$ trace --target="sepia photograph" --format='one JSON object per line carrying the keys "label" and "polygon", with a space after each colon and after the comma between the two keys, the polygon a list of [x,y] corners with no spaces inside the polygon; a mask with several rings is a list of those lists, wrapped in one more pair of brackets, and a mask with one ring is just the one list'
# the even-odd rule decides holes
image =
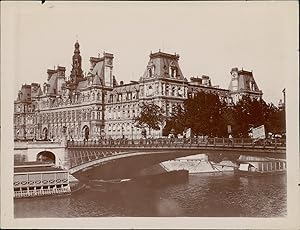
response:
{"label": "sepia photograph", "polygon": [[209,228],[244,228],[293,229],[299,227],[299,168],[298,131],[299,127],[298,90],[299,83],[298,68],[298,6],[296,1],[260,2],[237,1],[233,2],[80,2],[37,1],[26,2],[3,1],[1,7],[1,228],[56,228],[61,227],[86,228]]}

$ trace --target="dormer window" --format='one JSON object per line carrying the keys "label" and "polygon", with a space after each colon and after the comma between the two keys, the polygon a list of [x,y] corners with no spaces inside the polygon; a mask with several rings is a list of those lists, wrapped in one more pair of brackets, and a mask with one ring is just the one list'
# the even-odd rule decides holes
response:
{"label": "dormer window", "polygon": [[153,64],[149,66],[148,67],[148,76],[149,78],[154,76],[154,68],[155,68]]}
{"label": "dormer window", "polygon": [[152,77],[152,69],[150,67],[148,70],[148,77]]}
{"label": "dormer window", "polygon": [[47,83],[44,83],[43,88],[44,93],[46,94],[48,90],[48,86]]}
{"label": "dormer window", "polygon": [[171,62],[170,65],[169,69],[169,73],[170,77],[175,78],[177,77],[177,68],[173,62]]}
{"label": "dormer window", "polygon": [[175,79],[177,75],[177,69],[173,69],[173,75],[172,75]]}
{"label": "dormer window", "polygon": [[147,68],[147,77],[149,77],[149,78],[154,76],[155,65],[154,64],[152,61],[153,60],[151,60],[148,65]]}

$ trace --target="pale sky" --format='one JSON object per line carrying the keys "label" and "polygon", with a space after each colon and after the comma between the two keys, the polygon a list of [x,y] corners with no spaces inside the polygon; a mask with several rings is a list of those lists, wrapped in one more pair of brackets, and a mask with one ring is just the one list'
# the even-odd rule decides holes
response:
{"label": "pale sky", "polygon": [[87,3],[73,2],[47,2],[42,5],[39,1],[19,3],[15,10],[15,23],[10,24],[15,30],[15,58],[12,63],[16,66],[15,75],[15,97],[22,84],[34,82],[42,84],[47,78],[47,69],[59,65],[67,67],[66,74],[70,74],[71,64],[75,40],[79,39],[83,70],[88,71],[90,66],[89,61],[89,56],[96,56],[106,51],[114,54],[114,74],[118,81],[138,80],[145,70],[149,57],[150,51],[154,52],[160,49],[165,52],[176,53],[180,55],[179,63],[185,77],[209,75],[213,84],[227,89],[230,81],[230,71],[232,67],[252,71],[259,88],[264,92],[263,98],[268,102],[273,102],[276,106],[283,97],[282,91],[286,84],[286,75],[297,57],[298,43],[296,29],[297,23],[296,2],[196,2],[123,2],[91,2]]}

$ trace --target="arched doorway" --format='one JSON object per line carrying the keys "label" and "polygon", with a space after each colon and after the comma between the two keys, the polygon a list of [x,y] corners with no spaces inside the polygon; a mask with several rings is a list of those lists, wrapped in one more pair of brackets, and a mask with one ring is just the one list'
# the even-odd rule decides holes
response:
{"label": "arched doorway", "polygon": [[45,127],[43,130],[43,140],[48,140],[48,129]]}
{"label": "arched doorway", "polygon": [[49,151],[41,151],[43,152],[38,153],[37,157],[37,161],[41,162],[54,163],[55,163],[55,157],[54,153],[53,153]]}
{"label": "arched doorway", "polygon": [[88,141],[89,137],[89,127],[88,126],[84,126],[82,130],[83,132],[84,137],[84,141]]}

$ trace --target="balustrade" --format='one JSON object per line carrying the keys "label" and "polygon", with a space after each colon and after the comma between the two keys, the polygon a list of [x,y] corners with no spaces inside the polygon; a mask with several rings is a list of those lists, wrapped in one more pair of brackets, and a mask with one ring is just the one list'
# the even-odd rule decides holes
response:
{"label": "balustrade", "polygon": [[105,139],[97,141],[68,141],[68,147],[78,147],[76,148],[85,147],[106,147],[110,148],[115,147],[138,147],[136,148],[145,147],[151,147],[155,148],[164,147],[201,147],[205,146],[210,147],[242,147],[253,148],[258,147],[269,148],[286,147],[285,140],[279,140],[275,139],[273,140],[265,139],[259,140],[255,140],[248,138],[149,138],[147,139]]}
{"label": "balustrade", "polygon": [[69,187],[62,187],[64,188],[59,188],[41,189],[31,190],[19,191],[15,191],[14,193],[14,197],[18,198],[25,197],[41,196],[46,195],[52,195],[57,194],[70,193],[70,191],[71,191]]}

